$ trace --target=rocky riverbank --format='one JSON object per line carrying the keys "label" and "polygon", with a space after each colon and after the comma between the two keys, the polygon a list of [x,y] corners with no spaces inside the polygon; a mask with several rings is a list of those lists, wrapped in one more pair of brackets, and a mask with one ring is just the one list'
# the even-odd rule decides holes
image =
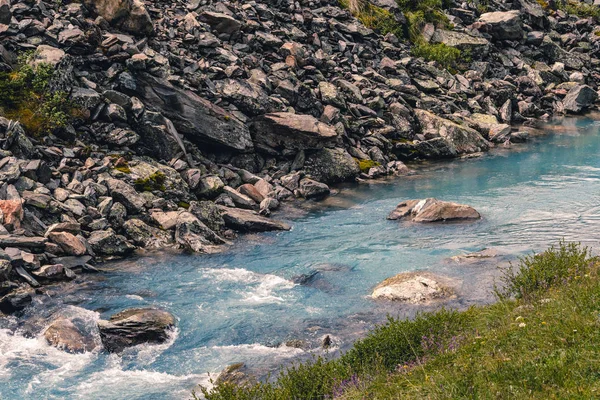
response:
{"label": "rocky riverbank", "polygon": [[[383,36],[363,25],[335,0],[238,2],[206,1],[177,2],[126,0],[44,2],[0,0],[0,67],[3,89],[0,117],[0,313],[15,313],[28,306],[43,284],[74,278],[80,271],[95,271],[95,262],[129,255],[139,248],[177,248],[202,254],[222,251],[238,233],[291,229],[288,224],[267,218],[281,203],[295,198],[320,200],[330,195],[330,183],[407,173],[404,161],[459,157],[526,140],[526,135],[511,128],[512,123],[531,123],[557,113],[578,113],[593,107],[597,98],[600,30],[592,18],[582,18],[544,8],[533,1],[490,2],[486,14],[475,3],[455,4],[446,11],[454,29],[425,24],[422,36],[432,43],[442,43],[468,54],[453,71],[411,55],[412,45],[391,33]],[[34,98],[59,99],[58,103],[25,103],[15,95],[28,82],[27,94]],[[394,2],[377,1],[402,26],[406,21]],[[36,119],[38,115],[49,116],[52,126]]]}

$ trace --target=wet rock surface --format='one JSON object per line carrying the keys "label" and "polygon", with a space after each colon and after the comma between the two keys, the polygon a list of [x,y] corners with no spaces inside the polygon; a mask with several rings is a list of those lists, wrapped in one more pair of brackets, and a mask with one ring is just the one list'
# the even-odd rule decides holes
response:
{"label": "wet rock surface", "polygon": [[389,220],[408,220],[420,223],[429,223],[458,221],[471,221],[480,219],[481,215],[473,208],[469,206],[450,202],[441,201],[433,198],[419,200],[410,200],[400,203],[395,210],[390,213],[388,217]]}
{"label": "wet rock surface", "polygon": [[457,283],[452,279],[435,275],[427,272],[409,272],[399,274],[384,281],[376,287],[371,295],[372,299],[394,301],[415,304],[426,304],[438,301],[447,300],[455,296],[455,288]]}
{"label": "wet rock surface", "polygon": [[135,309],[127,309],[112,316],[108,321],[102,320],[98,322],[98,326],[102,342],[106,350],[116,353],[120,352],[126,348],[145,343],[163,343],[168,339],[170,330],[174,328],[176,320],[170,313],[161,310],[146,308],[137,308]]}

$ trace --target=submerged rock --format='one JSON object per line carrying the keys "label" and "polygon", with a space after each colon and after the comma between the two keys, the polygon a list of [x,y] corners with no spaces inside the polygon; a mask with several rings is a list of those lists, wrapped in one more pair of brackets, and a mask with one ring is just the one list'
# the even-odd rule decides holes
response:
{"label": "submerged rock", "polygon": [[225,207],[221,207],[222,215],[226,226],[232,229],[243,232],[253,232],[280,231],[286,231],[292,229],[289,225],[283,222],[263,217],[252,211]]}
{"label": "submerged rock", "polygon": [[108,321],[102,320],[98,321],[98,326],[102,343],[109,352],[117,353],[122,351],[126,348],[145,343],[150,343],[157,344],[165,342],[169,336],[169,332],[175,325],[175,318],[168,312],[161,310],[149,308],[135,308],[122,311],[112,316]]}
{"label": "submerged rock", "polygon": [[434,275],[427,272],[406,272],[387,279],[378,285],[374,290],[371,296],[374,299],[381,299],[416,304],[430,303],[436,301],[449,299],[455,296],[455,290],[456,282],[449,278]]}
{"label": "submerged rock", "polygon": [[92,351],[97,347],[92,337],[87,336],[70,320],[63,318],[59,318],[52,323],[44,332],[44,336],[48,343],[53,346],[71,353],[82,353]]}
{"label": "submerged rock", "polygon": [[392,213],[388,217],[389,220],[399,220],[406,219],[415,222],[426,223],[480,219],[481,215],[473,208],[469,206],[455,203],[442,201],[432,198],[420,200],[410,200],[400,203]]}
{"label": "submerged rock", "polygon": [[237,386],[244,386],[252,384],[256,379],[248,373],[248,368],[243,362],[239,362],[228,366],[220,373],[215,382],[215,385],[230,384]]}

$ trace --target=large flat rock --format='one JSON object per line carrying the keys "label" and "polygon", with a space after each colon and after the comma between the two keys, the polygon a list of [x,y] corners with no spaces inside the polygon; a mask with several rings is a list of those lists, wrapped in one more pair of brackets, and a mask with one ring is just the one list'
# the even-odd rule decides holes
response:
{"label": "large flat rock", "polygon": [[226,226],[232,229],[243,232],[255,232],[278,231],[286,231],[291,229],[291,226],[283,222],[260,216],[258,213],[252,211],[225,207],[220,207]]}
{"label": "large flat rock", "polygon": [[160,112],[172,121],[178,132],[194,143],[220,146],[242,152],[248,152],[253,150],[252,138],[246,125],[216,105],[190,91],[178,88],[166,81],[144,73],[138,76],[136,94],[147,106]]}
{"label": "large flat rock", "polygon": [[373,291],[371,295],[372,299],[395,301],[413,304],[425,304],[437,301],[446,300],[455,297],[455,288],[458,282],[446,277],[437,276],[427,272],[406,272],[387,279],[378,285]]}
{"label": "large flat rock", "polygon": [[389,220],[410,220],[421,223],[430,223],[452,221],[470,221],[480,219],[481,215],[473,208],[469,206],[455,203],[442,201],[432,198],[420,200],[410,200],[400,203],[395,210],[390,213],[388,217]]}
{"label": "large flat rock", "polygon": [[324,123],[309,115],[296,114],[285,112],[278,112],[264,115],[256,120],[252,126],[252,131],[255,142],[260,146],[276,150],[276,151],[287,150],[321,149],[327,144],[333,143],[337,137],[337,133],[333,126]]}

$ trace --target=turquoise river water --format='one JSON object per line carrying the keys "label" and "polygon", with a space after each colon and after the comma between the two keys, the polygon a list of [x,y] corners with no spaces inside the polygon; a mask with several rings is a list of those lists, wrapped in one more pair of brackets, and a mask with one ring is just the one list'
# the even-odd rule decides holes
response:
{"label": "turquoise river water", "polygon": [[[291,232],[242,237],[227,253],[210,256],[170,254],[152,255],[103,266],[106,273],[84,276],[85,283],[59,285],[46,296],[36,298],[35,313],[24,323],[10,317],[0,321],[0,399],[187,399],[196,384],[209,385],[209,372],[213,377],[228,364],[243,361],[257,375],[265,375],[285,363],[319,354],[322,338],[331,334],[336,350],[345,348],[388,314],[410,316],[418,308],[375,302],[367,297],[377,283],[402,271],[426,270],[460,279],[459,297],[449,305],[459,307],[489,302],[498,264],[530,251],[543,249],[563,238],[600,248],[600,125],[590,118],[566,120],[549,126],[545,135],[535,137],[530,143],[492,151],[483,157],[414,166],[416,174],[388,181],[341,187],[339,195],[303,211],[277,215],[293,224]],[[159,346],[141,345],[118,355],[95,351],[87,354],[68,354],[46,345],[41,333],[51,316],[62,315],[74,319],[98,339],[95,322],[127,307],[156,306],[175,314],[179,323],[169,342]],[[401,200],[431,197],[473,205],[484,217],[476,223],[426,226],[386,221],[386,216]],[[485,263],[457,263],[448,258],[486,248],[492,248],[505,256]],[[302,350],[285,344],[292,339],[304,343]],[[312,275],[306,284],[297,284],[300,275]]]}

